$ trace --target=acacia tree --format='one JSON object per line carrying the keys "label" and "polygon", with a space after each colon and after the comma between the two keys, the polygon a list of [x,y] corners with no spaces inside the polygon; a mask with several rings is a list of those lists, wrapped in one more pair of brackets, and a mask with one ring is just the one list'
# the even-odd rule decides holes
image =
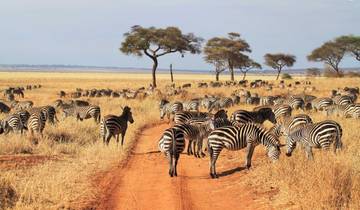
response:
{"label": "acacia tree", "polygon": [[[208,56],[215,58],[214,57],[218,60],[226,63],[228,70],[229,68],[232,82],[234,79],[234,71],[235,63],[238,58],[243,55],[244,52],[251,52],[251,50],[249,44],[244,40],[240,38],[240,34],[232,32],[228,33],[228,37],[215,37],[209,40],[204,48],[205,55]],[[206,56],[205,59],[206,61]]]}
{"label": "acacia tree", "polygon": [[216,81],[219,81],[219,76],[221,72],[225,71],[227,67],[226,62],[223,58],[222,55],[214,53],[212,53],[208,52],[212,50],[213,49],[209,49],[204,51],[204,52],[206,55],[204,58],[206,62],[211,64],[215,66],[215,71]]}
{"label": "acacia tree", "polygon": [[243,76],[242,80],[245,80],[247,72],[252,69],[260,69],[263,67],[260,64],[254,61],[246,55],[241,55],[243,56],[239,56],[237,60],[235,62],[235,68],[239,69],[243,74]]}
{"label": "acacia tree", "polygon": [[339,64],[343,58],[346,52],[346,48],[339,42],[330,41],[325,43],[321,46],[312,51],[313,52],[309,55],[307,57],[309,61],[322,62],[323,62],[328,65],[335,71],[336,71],[337,75],[340,75],[339,66]]}
{"label": "acacia tree", "polygon": [[192,54],[196,54],[200,53],[202,38],[198,37],[191,33],[183,34],[179,28],[175,27],[168,27],[164,29],[152,27],[146,28],[136,25],[131,28],[130,32],[124,34],[125,39],[121,45],[120,51],[128,55],[132,54],[141,57],[145,54],[147,56],[153,60],[152,75],[152,82],[154,87],[156,87],[156,70],[158,66],[158,58],[167,54],[179,52],[181,54],[182,58],[186,52],[190,52]]}
{"label": "acacia tree", "polygon": [[360,36],[357,36],[349,35],[347,36],[343,36],[339,37],[334,41],[337,43],[341,46],[345,48],[347,52],[351,54],[357,61],[360,61]]}
{"label": "acacia tree", "polygon": [[265,64],[270,67],[276,70],[277,70],[277,75],[276,79],[277,81],[282,70],[285,66],[288,67],[289,67],[293,66],[296,61],[296,57],[293,55],[280,53],[276,54],[271,54],[267,53],[269,54],[265,54],[264,59],[265,57]]}

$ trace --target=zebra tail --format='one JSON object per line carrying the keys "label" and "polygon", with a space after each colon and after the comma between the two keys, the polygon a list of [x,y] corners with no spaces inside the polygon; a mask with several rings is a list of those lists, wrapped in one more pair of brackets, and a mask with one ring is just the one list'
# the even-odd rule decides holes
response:
{"label": "zebra tail", "polygon": [[339,132],[337,134],[336,145],[336,149],[341,150],[343,145],[342,142],[341,138],[342,136],[342,129],[339,125]]}

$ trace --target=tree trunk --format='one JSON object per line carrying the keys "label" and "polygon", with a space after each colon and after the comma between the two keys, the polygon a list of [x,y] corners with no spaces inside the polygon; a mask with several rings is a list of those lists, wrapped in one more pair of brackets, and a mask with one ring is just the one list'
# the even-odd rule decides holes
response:
{"label": "tree trunk", "polygon": [[229,69],[231,76],[231,81],[234,81],[234,72],[233,67],[229,67]]}
{"label": "tree trunk", "polygon": [[173,77],[172,64],[170,64],[170,70],[171,82],[173,83],[174,82]]}
{"label": "tree trunk", "polygon": [[281,69],[279,69],[278,72],[276,79],[277,81],[279,78],[279,76],[281,72]]}
{"label": "tree trunk", "polygon": [[216,81],[219,81],[219,76],[220,72],[216,72]]}
{"label": "tree trunk", "polygon": [[157,87],[156,82],[156,71],[158,64],[157,58],[155,57],[152,58],[154,63],[153,62],[152,75],[152,79],[153,87],[155,88]]}
{"label": "tree trunk", "polygon": [[245,80],[246,74],[248,72],[243,72],[243,79],[241,80]]}

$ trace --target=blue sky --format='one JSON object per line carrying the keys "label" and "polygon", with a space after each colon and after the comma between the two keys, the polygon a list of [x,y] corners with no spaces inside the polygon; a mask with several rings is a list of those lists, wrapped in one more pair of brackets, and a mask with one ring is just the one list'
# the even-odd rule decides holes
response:
{"label": "blue sky", "polygon": [[[294,68],[303,68],[323,65],[308,62],[305,57],[313,49],[326,41],[343,34],[351,34],[360,35],[360,0],[220,0],[92,0],[63,0],[59,1],[45,0],[2,0],[0,4],[0,64],[63,64],[132,67],[151,67],[151,60],[146,57],[140,58],[121,54],[118,49],[123,38],[123,33],[127,32],[132,25],[153,26],[157,27],[178,26],[186,33],[191,32],[206,39],[216,36],[224,36],[229,32],[238,32],[248,41],[253,51],[250,56],[258,62],[263,63],[263,55],[267,53],[280,52],[291,53],[297,56],[298,60]],[[183,59],[178,54],[161,57],[159,68],[167,68],[171,62],[178,69],[208,69],[213,68],[203,61],[203,55],[186,55]],[[355,67],[360,65],[351,58],[347,58],[342,62],[341,67]]]}

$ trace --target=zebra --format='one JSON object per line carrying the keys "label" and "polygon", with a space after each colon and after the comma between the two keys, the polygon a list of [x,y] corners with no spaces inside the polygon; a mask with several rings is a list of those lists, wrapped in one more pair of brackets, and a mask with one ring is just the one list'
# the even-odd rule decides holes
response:
{"label": "zebra", "polygon": [[247,149],[246,156],[245,166],[248,170],[251,166],[251,160],[255,147],[260,143],[264,145],[267,149],[267,154],[270,159],[275,160],[279,159],[280,153],[280,144],[278,139],[268,131],[256,124],[250,123],[249,124],[245,124],[239,127],[233,126],[228,126],[219,128],[212,131],[208,137],[208,149],[210,157],[210,174],[211,178],[218,178],[216,171],[215,165],[219,155],[223,148],[230,150],[239,150],[245,148]]}
{"label": "zebra", "polygon": [[285,118],[283,122],[275,124],[270,130],[275,136],[280,137],[281,135],[285,135],[286,136],[293,131],[299,128],[300,127],[313,123],[311,117],[305,114],[297,114],[299,115],[292,116]]}
{"label": "zebra", "polygon": [[338,149],[342,149],[342,143],[341,139],[342,135],[342,129],[340,125],[336,122],[332,120],[326,120],[324,121],[307,125],[296,130],[289,134],[286,139],[287,145],[287,150],[286,154],[289,158],[292,154],[292,153],[296,146],[296,143],[299,142],[304,146],[307,158],[311,160],[313,159],[313,155],[312,150],[313,147],[328,150],[331,143],[334,143],[334,153]]}
{"label": "zebra", "polygon": [[45,127],[46,119],[46,117],[44,113],[40,111],[35,111],[31,113],[30,112],[30,116],[27,122],[27,126],[26,126],[28,130],[29,130],[32,135],[35,133],[37,133],[43,136],[43,131]]}
{"label": "zebra", "polygon": [[[208,135],[214,128],[214,125],[212,119],[205,121],[202,120],[198,121],[193,121],[188,124],[177,124],[173,126],[173,128],[177,129],[184,133],[184,135],[188,140],[189,141],[187,149],[187,154],[189,155],[193,155],[198,158],[206,156],[205,155],[202,151],[203,139],[205,139]],[[196,151],[195,145],[197,145],[197,149]]]}
{"label": "zebra", "polygon": [[96,123],[99,123],[100,121],[101,111],[99,106],[93,105],[89,105],[91,106],[75,106],[63,107],[62,112],[63,112],[63,116],[66,117],[71,116],[76,117],[77,120],[83,121],[84,119],[88,119],[93,118]]}
{"label": "zebra", "polygon": [[159,141],[158,146],[159,150],[165,154],[169,161],[169,173],[170,177],[177,176],[177,165],[180,155],[183,151],[185,147],[185,141],[184,134],[182,131],[178,130],[175,128],[169,128],[164,131],[164,132],[162,136]]}
{"label": "zebra", "polygon": [[224,108],[228,108],[234,105],[234,103],[232,99],[233,98],[226,97],[224,98],[222,98],[213,102],[208,109],[208,112],[212,112],[210,111],[215,110],[217,111]]}
{"label": "zebra", "polygon": [[213,103],[219,99],[215,97],[210,97],[206,95],[205,96],[201,101],[201,106],[206,109],[209,110]]}
{"label": "zebra", "polygon": [[31,101],[12,101],[11,106],[13,108],[18,111],[19,110],[26,109],[28,109],[34,106],[32,105],[35,104]]}
{"label": "zebra", "polygon": [[27,123],[30,116],[30,113],[26,110],[21,110],[14,113],[17,114],[21,117],[20,118],[23,126],[23,129],[28,130],[27,127]]}
{"label": "zebra", "polygon": [[183,103],[183,110],[186,111],[197,111],[198,113],[200,106],[200,101],[198,100],[189,100],[191,101],[187,101]]}
{"label": "zebra", "polygon": [[277,119],[282,119],[282,118],[291,116],[292,112],[292,110],[291,106],[290,106],[286,104],[278,104],[280,105],[276,105],[272,107],[273,112],[274,112],[276,120]]}
{"label": "zebra", "polygon": [[264,97],[260,97],[260,104],[261,106],[268,105],[274,105],[274,103],[275,97],[271,96],[262,96]]}
{"label": "zebra", "polygon": [[352,98],[350,96],[346,95],[335,95],[337,96],[333,97],[334,104],[341,105],[345,105],[353,103]]}
{"label": "zebra", "polygon": [[343,117],[348,118],[352,117],[352,112],[354,107],[353,104],[342,105],[334,104],[333,105],[326,107],[325,112],[326,116],[329,116],[334,115],[338,117]]}
{"label": "zebra", "polygon": [[124,140],[124,139],[128,125],[127,123],[130,122],[131,124],[135,122],[132,115],[131,108],[127,106],[126,106],[121,110],[123,110],[121,115],[120,116],[112,115],[108,115],[103,118],[100,125],[100,135],[102,136],[104,144],[109,145],[109,140],[110,142],[111,137],[116,137],[117,144],[118,146],[119,140],[120,133],[122,138],[121,142],[121,146],[123,146]]}
{"label": "zebra", "polygon": [[43,112],[44,116],[45,116],[45,120],[51,124],[51,125],[55,125],[55,122],[59,122],[56,115],[56,110],[53,106],[47,105],[48,106],[37,107],[33,107],[33,108],[26,110],[30,113],[37,111]]}
{"label": "zebra", "polygon": [[283,101],[284,104],[288,104],[291,108],[295,110],[300,109],[304,110],[305,106],[305,104],[304,100],[300,97],[289,96],[291,97]]}
{"label": "zebra", "polygon": [[231,117],[230,118],[231,121],[235,121],[239,123],[256,123],[261,124],[266,120],[268,120],[274,124],[277,122],[275,116],[275,115],[271,108],[262,108],[257,111],[249,112],[251,111],[242,110],[238,110],[232,113]]}
{"label": "zebra", "polygon": [[178,112],[183,111],[183,104],[181,102],[177,102],[171,103],[168,101],[163,99],[160,103],[160,118],[162,121],[164,117],[166,114],[169,121],[170,119],[170,115]]}
{"label": "zebra", "polygon": [[326,109],[328,107],[334,104],[333,100],[330,98],[324,97],[322,98],[318,98],[314,99],[311,103],[312,109],[314,109],[316,111],[322,111]]}
{"label": "zebra", "polygon": [[176,112],[174,115],[174,123],[177,124],[187,123],[189,120],[194,119],[208,119],[213,116],[212,115],[212,114],[204,112],[193,112],[184,111],[180,112]]}
{"label": "zebra", "polygon": [[8,116],[7,117],[0,121],[0,134],[2,133],[7,134],[11,131],[16,132],[20,132],[22,135],[23,131],[23,127],[24,128],[21,118],[19,114],[12,114]]}

